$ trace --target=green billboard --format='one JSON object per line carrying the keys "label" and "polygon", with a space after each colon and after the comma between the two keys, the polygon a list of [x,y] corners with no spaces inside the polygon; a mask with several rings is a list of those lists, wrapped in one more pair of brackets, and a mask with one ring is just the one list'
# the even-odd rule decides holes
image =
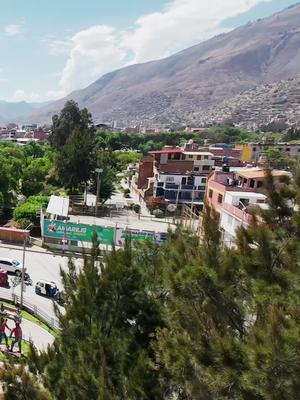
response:
{"label": "green billboard", "polygon": [[111,227],[92,226],[85,224],[79,224],[67,222],[59,221],[44,220],[43,236],[56,239],[65,239],[75,241],[88,242],[92,242],[93,233],[96,231],[99,242],[103,244],[111,245],[114,240],[115,229]]}

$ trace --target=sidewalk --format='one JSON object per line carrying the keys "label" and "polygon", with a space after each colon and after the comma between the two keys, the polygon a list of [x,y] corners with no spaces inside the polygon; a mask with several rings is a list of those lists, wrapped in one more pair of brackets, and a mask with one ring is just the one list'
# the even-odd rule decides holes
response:
{"label": "sidewalk", "polygon": [[[55,337],[46,330],[40,326],[31,321],[22,318],[21,324],[23,340],[28,341],[26,342],[32,341],[36,348],[41,351],[47,349],[48,345],[51,345],[54,341]],[[11,319],[8,319],[7,324],[11,330],[14,328],[15,324]]]}
{"label": "sidewalk", "polygon": [[[27,341],[31,340],[38,350],[46,350],[48,345],[51,345],[54,341],[54,336],[47,331],[47,330],[36,324],[23,318],[22,321],[21,325],[23,333],[23,339],[27,340]],[[11,323],[8,324],[11,325]]]}

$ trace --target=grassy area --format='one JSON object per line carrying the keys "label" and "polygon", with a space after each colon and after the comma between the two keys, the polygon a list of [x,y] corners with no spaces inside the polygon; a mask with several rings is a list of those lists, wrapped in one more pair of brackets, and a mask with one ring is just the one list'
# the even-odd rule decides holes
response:
{"label": "grassy area", "polygon": [[[24,310],[21,311],[22,318],[23,318],[36,324],[40,326],[46,330],[54,336],[56,336],[57,332],[50,327],[45,323],[34,315]],[[11,303],[5,302],[6,301],[1,301],[1,302],[4,306],[10,307],[15,306]]]}
{"label": "grassy area", "polygon": [[[22,355],[26,357],[28,355],[29,351],[29,343],[22,340]],[[0,361],[3,361],[7,359],[8,356],[9,355],[4,352],[0,351]],[[14,347],[14,351],[15,353],[18,349],[18,345],[16,343]],[[8,341],[9,347],[11,344],[12,339],[10,339],[9,337]],[[3,338],[2,343],[2,344],[5,343]]]}
{"label": "grassy area", "polygon": [[[22,318],[32,322],[40,326],[46,330],[54,336],[56,336],[57,332],[49,327],[49,326],[35,316],[28,312],[24,310],[22,311],[21,312]],[[22,341],[22,355],[26,357],[28,355],[29,351],[29,343],[23,340]],[[3,361],[9,357],[5,352],[0,351],[0,361]],[[0,302],[5,306],[10,307],[15,306],[11,303],[3,301]],[[18,345],[16,344],[14,348],[14,352],[18,350]],[[10,339],[9,337],[8,341],[9,347],[11,344],[12,339]],[[1,343],[4,344],[4,338]],[[1,400],[1,396],[0,399]]]}

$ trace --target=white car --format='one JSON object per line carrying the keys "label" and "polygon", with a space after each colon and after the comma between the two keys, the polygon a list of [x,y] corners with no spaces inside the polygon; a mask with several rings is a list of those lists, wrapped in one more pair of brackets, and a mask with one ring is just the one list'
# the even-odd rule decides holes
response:
{"label": "white car", "polygon": [[19,276],[22,274],[22,263],[16,260],[8,258],[0,258],[0,269],[7,271],[9,273],[13,273]]}

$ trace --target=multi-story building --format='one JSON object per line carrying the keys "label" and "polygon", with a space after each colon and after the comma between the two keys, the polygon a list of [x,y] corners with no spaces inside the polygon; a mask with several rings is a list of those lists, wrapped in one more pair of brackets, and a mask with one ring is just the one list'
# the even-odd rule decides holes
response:
{"label": "multi-story building", "polygon": [[221,166],[224,162],[229,165],[236,166],[241,166],[240,155],[241,151],[228,146],[215,145],[210,147],[201,147],[191,140],[182,147],[176,146],[166,146],[160,150],[149,152],[149,156],[143,157],[140,162],[137,183],[137,188],[140,194],[143,198],[152,196],[155,199],[160,199],[163,203],[179,205],[185,204],[195,206],[201,209],[204,203],[204,196],[206,187],[207,177],[215,168],[216,165]]}
{"label": "multi-story building", "polygon": [[[228,243],[232,242],[235,237],[235,233],[237,228],[242,226],[246,227],[251,223],[252,217],[251,210],[254,206],[264,208],[268,207],[267,200],[267,193],[265,185],[267,177],[264,169],[260,168],[246,168],[237,172],[231,172],[228,167],[224,167],[222,171],[214,171],[208,178],[206,194],[205,199],[208,205],[216,211],[219,215],[219,226],[223,234],[224,241]],[[289,174],[288,172],[279,170],[272,170],[272,174],[275,184],[280,183],[280,178]]]}
{"label": "multi-story building", "polygon": [[167,203],[178,205],[187,204],[203,207],[206,184],[208,174],[213,170],[215,163],[213,159],[213,154],[207,151],[203,151],[191,141],[183,147],[166,147],[161,150],[150,152],[154,159],[153,169],[154,173],[153,188],[153,197],[160,198]]}
{"label": "multi-story building", "polygon": [[281,143],[265,142],[260,142],[256,143],[249,143],[236,145],[236,149],[241,150],[241,160],[248,163],[257,163],[259,157],[263,154],[270,148],[276,148],[283,154],[294,158],[300,161],[300,144]]}
{"label": "multi-story building", "polygon": [[261,193],[251,192],[242,192],[227,191],[225,194],[220,215],[220,228],[223,234],[223,241],[229,247],[235,238],[236,230],[240,227],[248,227],[252,221],[252,216],[250,212],[253,207],[267,208],[267,196]]}

